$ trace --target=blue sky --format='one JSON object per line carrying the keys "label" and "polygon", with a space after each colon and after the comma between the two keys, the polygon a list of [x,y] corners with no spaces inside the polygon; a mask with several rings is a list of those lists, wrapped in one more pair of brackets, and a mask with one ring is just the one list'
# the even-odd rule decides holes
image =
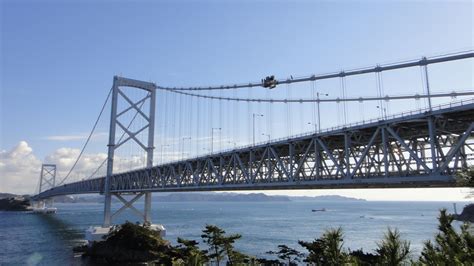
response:
{"label": "blue sky", "polygon": [[[255,81],[270,74],[285,78],[291,75],[304,75],[409,59],[473,48],[473,4],[469,1],[264,1],[111,1],[16,1],[2,0],[1,5],[1,123],[0,150],[8,151],[24,140],[40,162],[61,148],[80,148],[109,90],[114,74],[174,86],[215,85]],[[472,62],[462,64],[460,87],[472,89]],[[104,135],[91,143],[90,153],[106,152]],[[99,132],[107,132],[106,118],[100,125]],[[69,136],[65,142],[53,136]],[[446,79],[456,71],[446,70]],[[440,76],[434,78],[446,83]]]}

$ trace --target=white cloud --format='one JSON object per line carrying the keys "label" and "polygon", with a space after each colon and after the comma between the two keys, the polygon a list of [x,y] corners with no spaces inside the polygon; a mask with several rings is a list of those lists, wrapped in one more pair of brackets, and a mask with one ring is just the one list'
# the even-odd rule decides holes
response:
{"label": "white cloud", "polygon": [[[88,135],[89,134],[77,134],[75,135],[60,135],[48,136],[44,138],[44,139],[52,141],[72,141],[83,140],[87,139]],[[108,136],[108,133],[104,132],[99,132],[92,135],[92,139],[96,139]]]}
{"label": "white cloud", "polygon": [[15,147],[8,151],[0,151],[0,191],[5,192],[9,192],[21,194],[24,194],[33,192],[38,183],[41,166],[41,162],[33,153],[33,151],[26,141],[21,141]]}
{"label": "white cloud", "polygon": [[[33,150],[26,141],[20,141],[13,149],[6,151],[0,151],[0,192],[6,192],[18,194],[26,194],[35,193],[39,182],[42,161],[34,155]],[[61,148],[56,150],[45,158],[44,163],[57,164],[57,174],[56,182],[58,183],[67,173],[74,163],[80,151],[79,149],[65,148]],[[108,156],[104,153],[98,153],[94,154],[83,154],[71,176],[67,180],[76,181],[80,179],[89,177],[92,173]],[[103,169],[96,174],[103,174],[106,167],[102,167]]]}
{"label": "white cloud", "polygon": [[[80,149],[66,148],[60,148],[55,151],[49,155],[45,157],[45,163],[56,164],[58,171],[57,173],[58,179],[57,183],[59,183],[67,174],[69,170],[74,164],[80,152]],[[84,153],[81,157],[74,169],[68,180],[76,180],[80,179],[87,178],[96,170],[107,157],[107,153],[100,153],[90,154]]]}

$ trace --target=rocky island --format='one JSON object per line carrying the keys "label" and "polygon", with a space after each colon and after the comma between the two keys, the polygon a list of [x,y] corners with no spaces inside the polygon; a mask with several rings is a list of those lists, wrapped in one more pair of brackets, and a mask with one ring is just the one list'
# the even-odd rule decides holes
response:
{"label": "rocky island", "polygon": [[453,216],[455,220],[457,220],[467,222],[474,222],[474,203],[472,203],[467,205],[466,205],[461,213],[462,214],[454,214]]}
{"label": "rocky island", "polygon": [[29,200],[26,199],[22,197],[11,197],[13,198],[8,198],[0,199],[0,211],[27,211],[31,209],[30,205]]}
{"label": "rocky island", "polygon": [[146,226],[127,222],[119,226],[116,226],[106,237],[104,241],[94,242],[90,244],[75,248],[74,251],[83,253],[83,257],[87,257],[93,260],[94,263],[109,263],[113,264],[120,263],[129,263],[152,262],[169,265],[171,264],[171,258],[169,255],[172,251],[172,247],[168,241],[162,239],[158,231],[152,230]]}

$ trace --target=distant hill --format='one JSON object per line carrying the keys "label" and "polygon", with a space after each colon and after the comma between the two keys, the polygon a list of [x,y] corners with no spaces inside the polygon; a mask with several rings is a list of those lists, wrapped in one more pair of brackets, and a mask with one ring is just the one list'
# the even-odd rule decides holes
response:
{"label": "distant hill", "polygon": [[[269,195],[262,193],[252,193],[248,194],[232,193],[216,193],[212,192],[204,193],[189,193],[184,192],[180,193],[156,193],[152,196],[154,201],[167,202],[184,202],[197,201],[201,202],[204,201],[227,202],[265,202],[278,201],[282,202],[295,201],[321,201],[330,202],[353,201],[366,201],[363,199],[359,199],[335,195],[319,196],[312,197],[308,196],[295,196]],[[84,203],[88,202],[95,203],[100,203],[104,201],[102,196],[91,195],[89,196],[63,196],[55,198],[55,202],[68,203],[73,203],[80,202]]]}
{"label": "distant hill", "polygon": [[0,199],[9,198],[11,198],[17,196],[17,195],[9,193],[0,193]]}
{"label": "distant hill", "polygon": [[[285,196],[269,196],[262,193],[241,194],[235,193],[186,193],[157,193],[153,195],[153,200],[164,202],[188,202],[192,201],[195,202],[199,201],[236,202],[252,202],[275,201],[290,201],[289,197]],[[94,203],[99,203],[103,202],[103,196],[90,196],[63,196],[55,198],[55,202],[64,203],[79,203],[77,202],[85,203],[89,202]]]}
{"label": "distant hill", "polygon": [[[196,192],[192,193],[186,192],[182,192],[178,193],[157,193],[153,194],[153,200],[164,202],[184,202],[197,201],[234,202],[270,202],[307,201],[341,202],[350,201],[365,201],[367,200],[334,195],[316,196],[312,197],[308,196],[295,196],[273,195],[267,195],[263,193],[252,193],[248,194],[234,193]],[[104,200],[103,196],[99,195],[90,195],[76,196],[68,195],[66,196],[61,196],[55,197],[54,201],[58,203],[102,203]],[[5,193],[0,193],[0,198],[8,198],[16,196],[15,194]]]}
{"label": "distant hill", "polygon": [[312,197],[308,196],[299,196],[291,197],[292,200],[305,201],[319,201],[332,202],[351,201],[366,201],[365,199],[361,199],[349,197],[342,196],[336,195],[324,195],[322,196],[316,196]]}
{"label": "distant hill", "polygon": [[289,197],[285,196],[271,196],[260,193],[243,194],[235,193],[173,193],[166,195],[162,196],[158,195],[152,198],[158,201],[169,202],[192,201],[210,201],[233,202],[246,202],[279,201],[290,201]]}

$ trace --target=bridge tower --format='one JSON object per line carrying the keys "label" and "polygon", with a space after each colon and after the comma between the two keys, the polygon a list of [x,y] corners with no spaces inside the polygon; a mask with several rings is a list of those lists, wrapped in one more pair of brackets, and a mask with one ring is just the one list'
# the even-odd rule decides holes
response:
{"label": "bridge tower", "polygon": [[[146,157],[146,167],[150,169],[153,165],[154,136],[155,114],[156,90],[156,85],[152,83],[141,81],[115,76],[113,82],[111,112],[107,164],[107,171],[103,191],[105,198],[103,227],[108,227],[112,224],[112,219],[126,209],[129,208],[142,219],[147,224],[151,224],[151,192],[127,193],[135,196],[129,200],[121,196],[126,193],[113,192],[117,183],[113,179],[114,151],[129,141],[134,141],[139,147],[145,151]],[[122,119],[122,115],[131,110],[136,111],[145,121],[145,125],[136,132],[131,132]],[[146,91],[146,96],[138,100],[135,100],[128,96],[124,89],[125,87],[139,89]],[[124,205],[113,214],[111,210],[111,205],[112,196],[118,198]],[[143,195],[145,203],[143,212],[139,211],[132,204],[142,197]],[[116,141],[116,131],[119,127],[124,133],[125,138]],[[136,136],[147,129],[147,142],[141,140]],[[118,110],[118,104],[120,98],[126,105],[123,110]]]}
{"label": "bridge tower", "polygon": [[[39,190],[38,194],[42,192],[50,189],[55,187],[56,177],[56,165],[54,164],[42,164],[41,171],[40,175]],[[37,208],[51,207],[53,203],[53,198],[48,198],[50,199],[39,201],[35,204]]]}

